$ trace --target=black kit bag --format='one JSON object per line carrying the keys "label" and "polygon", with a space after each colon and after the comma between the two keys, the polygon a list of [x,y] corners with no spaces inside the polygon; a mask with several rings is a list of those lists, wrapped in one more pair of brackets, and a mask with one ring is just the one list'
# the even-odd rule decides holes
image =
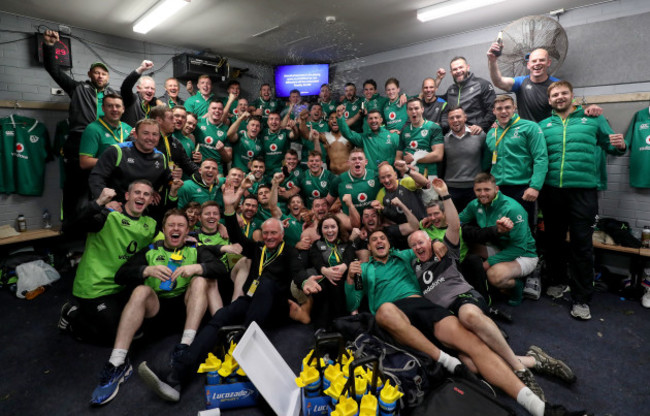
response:
{"label": "black kit bag", "polygon": [[515,416],[515,412],[507,406],[499,402],[480,387],[473,383],[463,379],[449,378],[441,385],[427,395],[422,404],[415,408],[410,416],[427,416],[431,415],[444,416]]}

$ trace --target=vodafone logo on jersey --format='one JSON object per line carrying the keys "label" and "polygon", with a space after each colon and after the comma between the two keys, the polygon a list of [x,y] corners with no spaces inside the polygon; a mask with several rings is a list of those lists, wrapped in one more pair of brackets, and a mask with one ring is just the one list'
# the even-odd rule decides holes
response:
{"label": "vodafone logo on jersey", "polygon": [[312,192],[312,196],[316,198],[318,198],[320,196],[320,192],[317,190],[313,190]]}
{"label": "vodafone logo on jersey", "polygon": [[293,182],[288,182],[286,186],[287,186],[288,189],[290,189],[294,187],[294,186]]}
{"label": "vodafone logo on jersey", "polygon": [[231,112],[235,115],[238,115],[239,114],[239,110],[236,108]]}
{"label": "vodafone logo on jersey", "polygon": [[359,194],[358,194],[357,198],[359,202],[363,202],[367,201],[368,198],[366,194],[365,193],[361,193]]}
{"label": "vodafone logo on jersey", "polygon": [[265,109],[264,111],[265,115],[269,115],[271,111],[269,110],[271,109]]}
{"label": "vodafone logo on jersey", "polygon": [[413,149],[416,149],[417,147],[417,143],[416,141],[412,141],[409,143],[409,147]]}
{"label": "vodafone logo on jersey", "polygon": [[205,138],[205,144],[210,145],[212,145],[214,143],[214,139],[210,136],[209,136]]}
{"label": "vodafone logo on jersey", "polygon": [[390,120],[394,120],[396,117],[396,113],[394,112],[390,112],[388,117]]}
{"label": "vodafone logo on jersey", "polygon": [[278,147],[276,144],[271,144],[269,148],[270,148],[270,150],[274,152],[277,151]]}
{"label": "vodafone logo on jersey", "polygon": [[254,156],[254,152],[252,150],[248,150],[247,152],[247,156],[250,158],[252,158]]}
{"label": "vodafone logo on jersey", "polygon": [[649,145],[650,145],[650,136],[647,136],[645,140],[646,144]]}
{"label": "vodafone logo on jersey", "polygon": [[16,143],[15,149],[17,153],[22,153],[25,149],[24,145],[21,143]]}
{"label": "vodafone logo on jersey", "polygon": [[345,111],[344,114],[344,116],[346,119],[349,118],[350,113],[348,112],[350,111]]}

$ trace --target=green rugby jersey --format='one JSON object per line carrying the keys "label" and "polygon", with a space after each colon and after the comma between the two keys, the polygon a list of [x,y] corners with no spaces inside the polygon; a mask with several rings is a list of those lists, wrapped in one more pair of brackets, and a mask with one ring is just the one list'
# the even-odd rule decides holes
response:
{"label": "green rugby jersey", "polygon": [[134,218],[116,211],[109,210],[103,226],[99,231],[89,233],[87,237],[84,252],[78,267],[73,285],[73,295],[80,298],[92,299],[120,292],[124,287],[115,283],[114,276],[118,269],[132,256],[152,241],[155,235],[156,221],[149,217],[145,216]]}

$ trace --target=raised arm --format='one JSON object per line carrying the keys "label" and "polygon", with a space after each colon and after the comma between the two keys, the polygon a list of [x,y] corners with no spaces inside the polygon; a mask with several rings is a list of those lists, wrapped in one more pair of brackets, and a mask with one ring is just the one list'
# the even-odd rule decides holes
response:
{"label": "raised arm", "polygon": [[444,210],[448,226],[445,234],[450,243],[454,245],[458,245],[460,240],[460,222],[457,210],[452,200],[445,182],[439,178],[435,178],[432,182],[432,186],[443,202]]}
{"label": "raised arm", "polygon": [[502,49],[498,43],[494,42],[487,51],[488,65],[491,80],[494,85],[495,86],[507,92],[511,91],[515,82],[514,78],[507,77],[503,77],[498,67],[497,61],[498,57],[494,53],[495,51],[499,51]]}
{"label": "raised arm", "polygon": [[230,142],[234,144],[238,142],[239,138],[238,132],[241,124],[243,120],[247,119],[251,116],[249,112],[245,112],[241,114],[229,128],[227,132],[227,137]]}

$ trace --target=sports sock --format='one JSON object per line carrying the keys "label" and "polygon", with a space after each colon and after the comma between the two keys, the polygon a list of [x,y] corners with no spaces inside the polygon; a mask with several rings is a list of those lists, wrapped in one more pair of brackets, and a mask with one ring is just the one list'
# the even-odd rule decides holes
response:
{"label": "sports sock", "polygon": [[453,373],[456,366],[460,365],[462,363],[458,359],[448,354],[441,350],[440,355],[437,361],[439,363],[447,370],[452,373]]}
{"label": "sports sock", "polygon": [[527,387],[523,387],[519,392],[517,396],[517,402],[528,411],[531,415],[536,416],[544,416],[545,403]]}
{"label": "sports sock", "polygon": [[112,364],[116,367],[118,367],[124,363],[128,352],[128,350],[124,349],[113,349],[110,356],[109,361]]}
{"label": "sports sock", "polygon": [[190,345],[193,341],[195,337],[197,331],[195,330],[189,329],[185,329],[183,332],[181,340],[181,344],[183,344]]}

